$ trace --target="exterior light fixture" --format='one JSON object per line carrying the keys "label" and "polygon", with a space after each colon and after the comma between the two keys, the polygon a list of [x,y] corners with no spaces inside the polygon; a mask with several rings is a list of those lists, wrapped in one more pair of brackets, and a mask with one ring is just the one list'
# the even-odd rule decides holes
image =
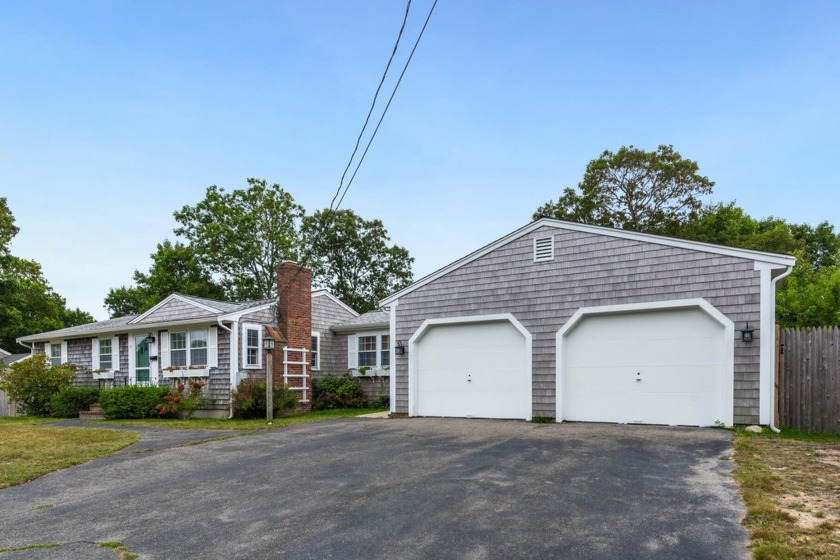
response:
{"label": "exterior light fixture", "polygon": [[747,323],[745,328],[741,330],[742,338],[742,342],[752,342],[754,329],[751,329],[749,323]]}
{"label": "exterior light fixture", "polygon": [[146,339],[149,344],[154,343],[156,340],[153,334],[153,333],[150,332],[147,336]]}
{"label": "exterior light fixture", "polygon": [[263,347],[266,352],[270,352],[274,350],[275,346],[275,339],[271,337],[266,337],[264,338],[263,339]]}
{"label": "exterior light fixture", "polygon": [[404,345],[404,341],[398,340],[394,348],[395,352],[395,355],[404,355],[406,350]]}

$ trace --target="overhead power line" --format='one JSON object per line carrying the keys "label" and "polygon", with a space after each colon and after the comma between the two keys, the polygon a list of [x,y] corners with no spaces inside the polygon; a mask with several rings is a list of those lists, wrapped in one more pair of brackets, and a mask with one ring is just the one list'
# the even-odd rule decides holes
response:
{"label": "overhead power line", "polygon": [[[338,210],[355,178],[388,111],[433,13],[438,0],[434,0],[432,5],[410,53],[373,132],[370,137],[349,181],[344,186],[344,181],[357,153],[375,107],[381,89],[386,79],[392,62],[398,49],[408,18],[412,0],[408,0],[403,20],[394,46],[374,95],[371,105],[362,128],[357,138],[353,151],[341,177],[339,185],[329,207],[329,211]],[[311,253],[304,255],[295,274],[287,285],[282,289],[283,294],[295,282],[301,269],[306,265],[306,261],[311,257]],[[315,234],[314,244],[321,240],[322,230],[319,226]]]}

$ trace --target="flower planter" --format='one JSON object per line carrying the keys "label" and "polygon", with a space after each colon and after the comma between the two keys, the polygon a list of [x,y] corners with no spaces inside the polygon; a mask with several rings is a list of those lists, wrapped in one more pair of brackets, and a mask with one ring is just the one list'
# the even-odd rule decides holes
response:
{"label": "flower planter", "polygon": [[187,368],[171,370],[171,371],[164,370],[162,373],[165,379],[198,377],[208,377],[210,373],[210,367],[194,369]]}

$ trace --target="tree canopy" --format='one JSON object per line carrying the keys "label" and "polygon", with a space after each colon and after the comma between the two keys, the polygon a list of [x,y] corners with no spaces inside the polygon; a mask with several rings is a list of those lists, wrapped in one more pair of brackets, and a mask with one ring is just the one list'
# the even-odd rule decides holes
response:
{"label": "tree canopy", "polygon": [[664,234],[670,234],[694,219],[702,207],[702,197],[711,193],[715,183],[698,173],[699,167],[695,161],[685,159],[669,145],[661,145],[652,153],[631,146],[621,148],[614,153],[606,149],[600,157],[589,162],[582,180],[575,189],[567,187],[556,202],[550,201],[536,211],[534,218],[546,217],[623,229]]}
{"label": "tree canopy", "polygon": [[165,239],[150,256],[152,260],[148,273],[143,273],[136,269],[133,275],[135,286],[127,286],[111,289],[105,299],[105,305],[111,317],[116,317],[141,313],[149,309],[172,293],[179,293],[213,299],[225,299],[224,289],[212,279],[211,275],[197,258],[191,246],[177,242],[173,243]]}
{"label": "tree canopy", "polygon": [[377,308],[379,300],[411,283],[412,279],[411,267],[414,260],[405,248],[387,243],[391,240],[381,220],[366,220],[351,210],[334,210],[324,209],[304,218],[302,232],[303,245],[307,248],[307,263],[313,270],[313,281],[318,286],[329,289],[331,293],[359,312],[364,312]]}
{"label": "tree canopy", "polygon": [[577,189],[567,188],[557,201],[545,204],[536,211],[534,219],[546,216],[583,223],[606,226],[762,251],[791,254],[797,256],[797,264],[792,274],[780,284],[777,295],[776,321],[784,327],[825,326],[840,325],[840,238],[830,223],[824,221],[815,226],[790,223],[779,217],[753,218],[735,203],[711,202],[703,205],[701,197],[712,193],[714,182],[698,174],[699,164],[682,158],[671,146],[659,146],[656,152],[645,152],[631,146],[614,152],[606,151],[597,159],[590,162]]}
{"label": "tree canopy", "polygon": [[298,229],[305,210],[294,201],[293,197],[277,184],[268,185],[265,180],[249,178],[247,189],[239,189],[228,192],[216,186],[209,187],[203,200],[193,206],[187,205],[173,214],[180,226],[174,232],[187,240],[199,263],[217,278],[228,299],[240,301],[275,297],[276,293],[276,266],[285,260],[297,260],[301,248]]}
{"label": "tree canopy", "polygon": [[93,316],[79,309],[69,309],[66,305],[66,300],[53,290],[43,275],[41,267],[37,262],[11,255],[10,242],[19,231],[5,198],[0,198],[0,347],[11,352],[18,351],[23,352],[29,349],[16,343],[16,339],[21,336],[63,328],[93,321]]}

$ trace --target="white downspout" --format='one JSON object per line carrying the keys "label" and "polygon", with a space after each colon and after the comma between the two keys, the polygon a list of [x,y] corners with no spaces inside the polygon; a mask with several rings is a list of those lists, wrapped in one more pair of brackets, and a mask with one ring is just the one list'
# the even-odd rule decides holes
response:
{"label": "white downspout", "polygon": [[[235,381],[234,377],[235,367],[233,345],[235,336],[232,329],[225,326],[222,321],[221,316],[216,320],[219,326],[230,333],[229,338],[230,368],[230,383],[233,388]],[[229,414],[228,419],[233,418],[233,399],[230,397]],[[237,355],[238,353],[238,347],[237,349]]]}
{"label": "white downspout", "polygon": [[[775,376],[775,371],[777,366],[778,354],[774,352],[774,360],[773,364],[774,368],[774,378],[771,391],[770,392],[770,410],[769,423],[768,425],[771,431],[778,434],[780,431],[775,425],[775,401],[776,397]],[[771,280],[773,302],[774,324],[775,326],[775,313],[776,291],[777,283],[792,273],[793,269],[793,266],[789,266],[786,271],[775,278]]]}

